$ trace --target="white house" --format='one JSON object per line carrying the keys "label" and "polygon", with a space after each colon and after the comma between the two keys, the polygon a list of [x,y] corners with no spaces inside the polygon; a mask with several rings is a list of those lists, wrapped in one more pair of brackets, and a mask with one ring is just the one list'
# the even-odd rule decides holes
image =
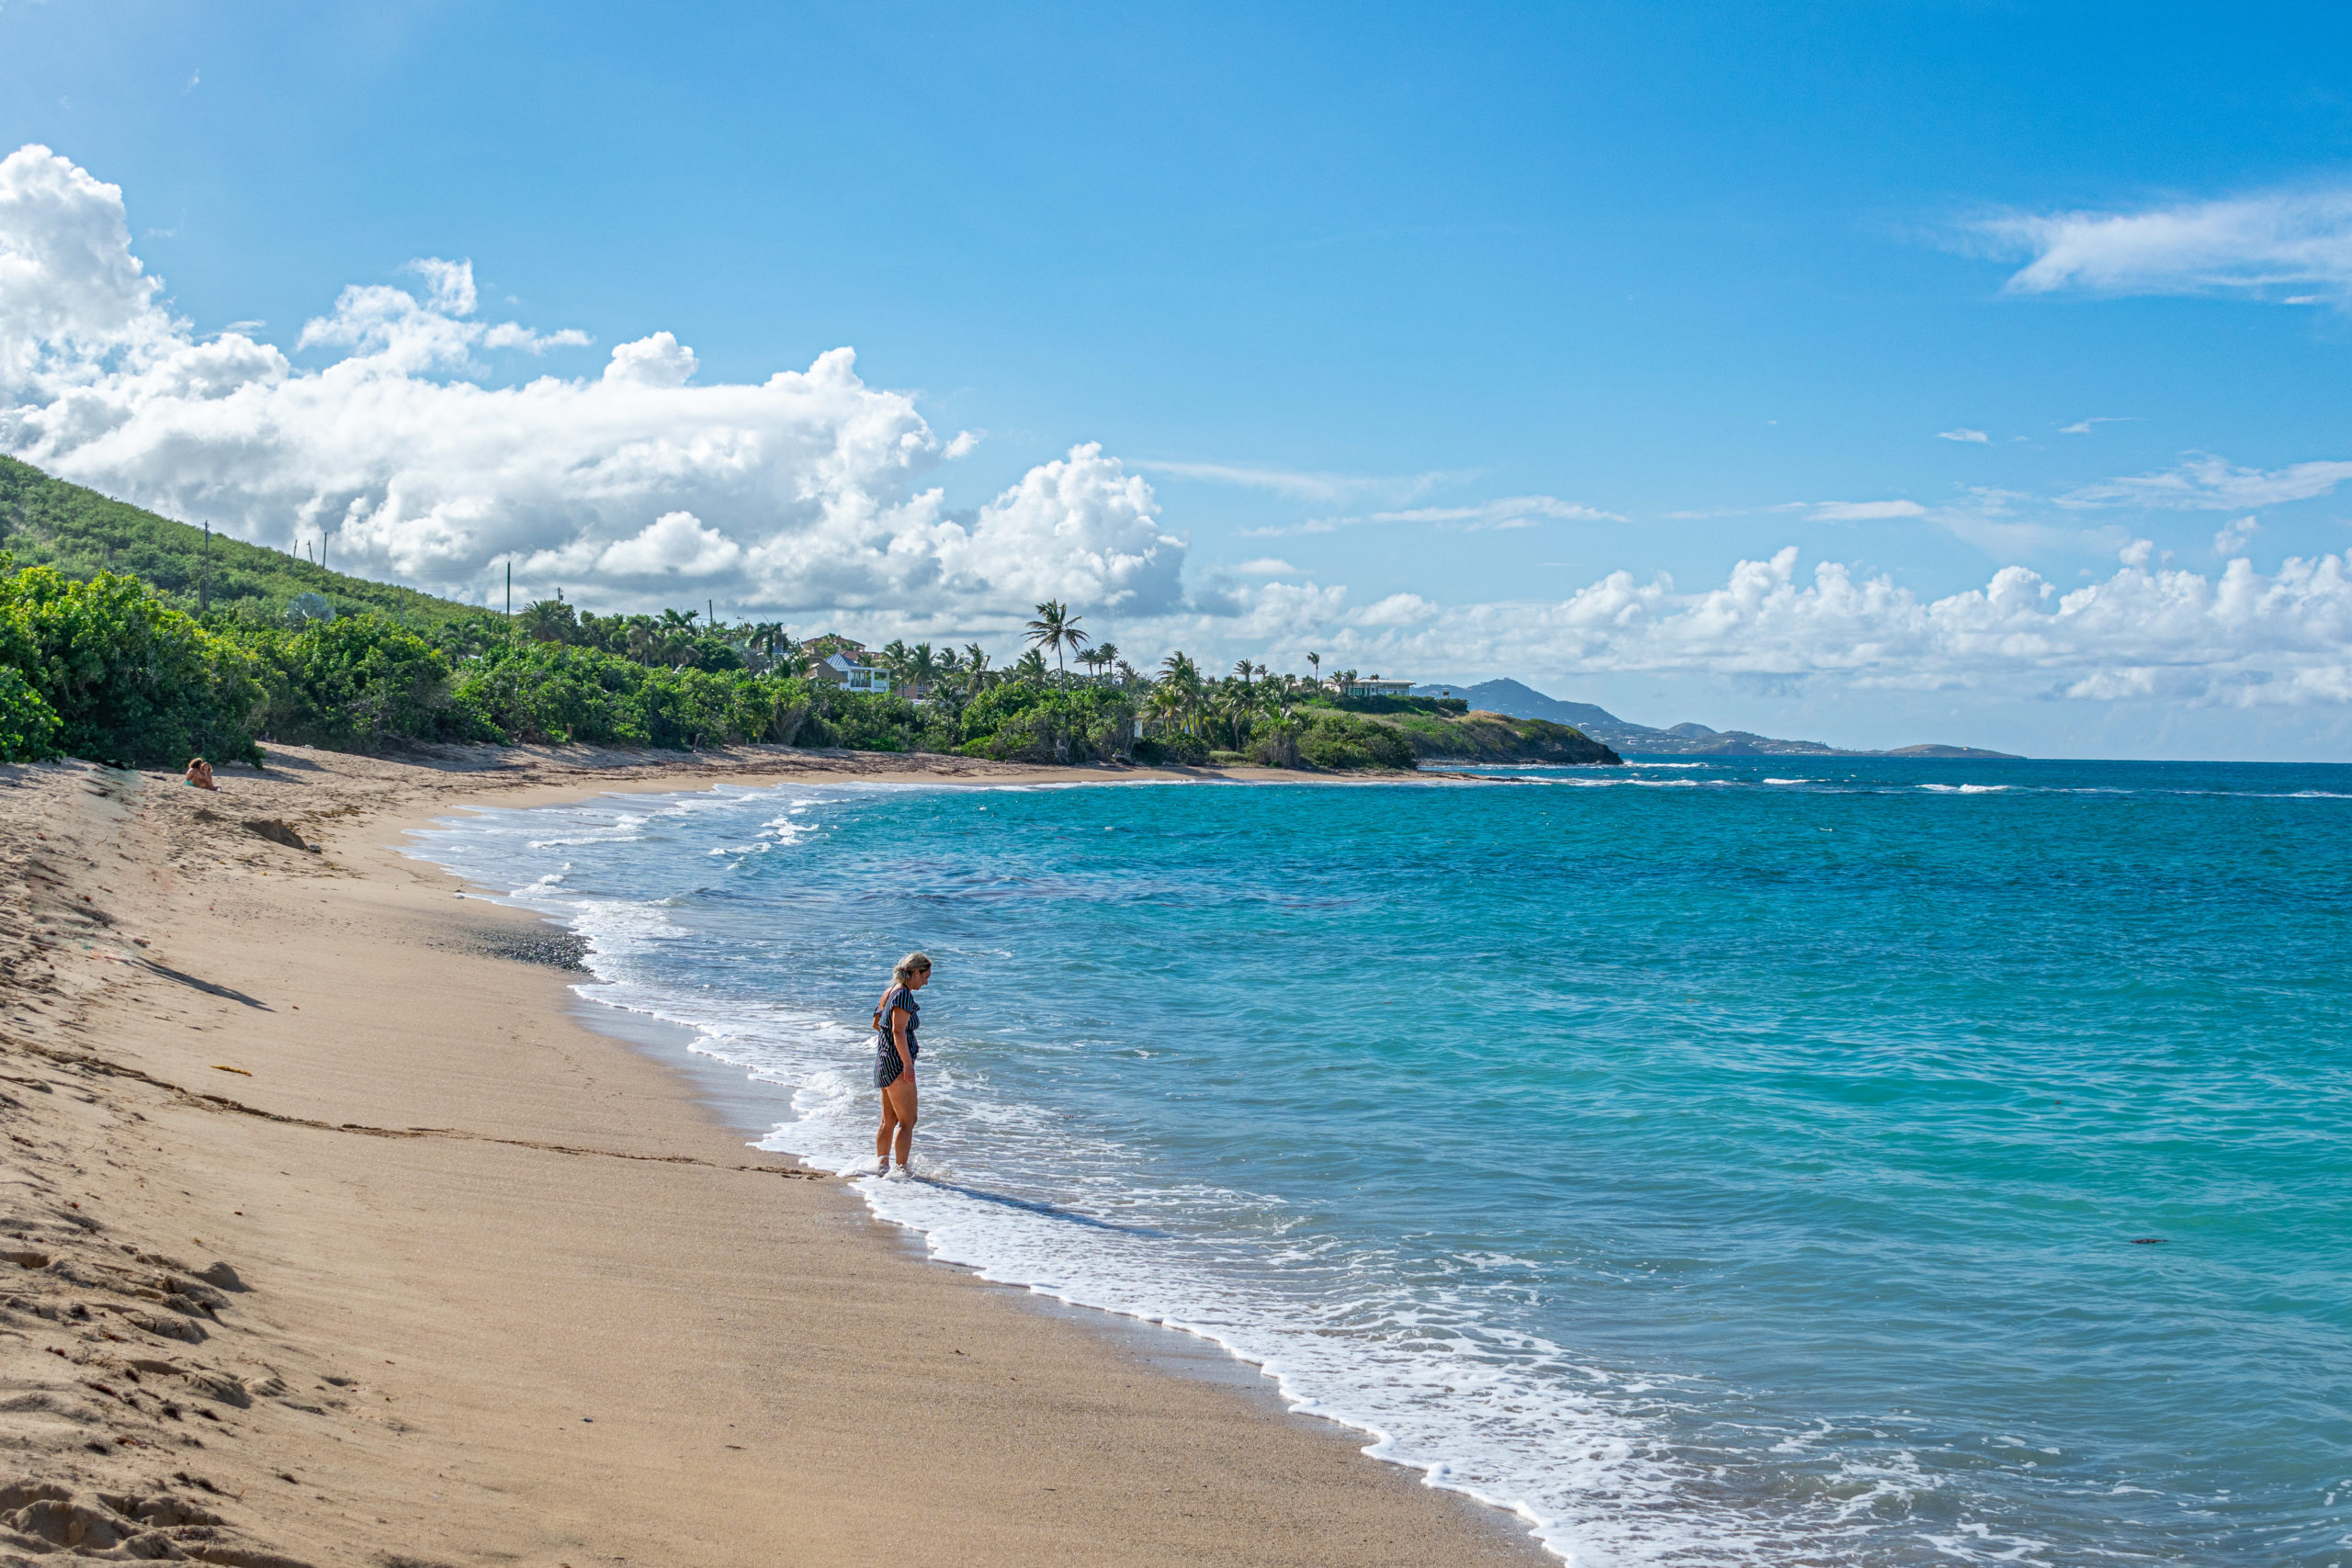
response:
{"label": "white house", "polygon": [[837,652],[816,663],[810,671],[813,678],[855,692],[888,693],[891,689],[891,681],[888,671],[855,662],[846,652]]}
{"label": "white house", "polygon": [[1408,679],[1385,680],[1377,675],[1345,682],[1340,694],[1351,697],[1405,697],[1410,695],[1414,682]]}

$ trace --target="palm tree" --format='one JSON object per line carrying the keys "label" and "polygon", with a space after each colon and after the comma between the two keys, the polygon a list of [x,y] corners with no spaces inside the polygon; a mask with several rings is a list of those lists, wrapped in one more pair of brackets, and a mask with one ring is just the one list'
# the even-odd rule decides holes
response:
{"label": "palm tree", "polygon": [[1269,761],[1272,766],[1293,768],[1299,766],[1297,737],[1303,726],[1290,702],[1284,696],[1270,699],[1268,710],[1271,720],[1269,739],[1271,742]]}
{"label": "palm tree", "polygon": [[1166,699],[1163,705],[1172,716],[1188,725],[1200,705],[1202,683],[1198,669],[1193,660],[1180,650],[1170,654],[1163,661],[1161,681],[1155,690],[1155,697]]}
{"label": "palm tree", "polygon": [[1165,725],[1181,725],[1187,712],[1188,697],[1184,691],[1173,681],[1162,681],[1147,696],[1144,707],[1147,716]]}
{"label": "palm tree", "polygon": [[1036,604],[1036,617],[1026,623],[1026,637],[1034,648],[1052,647],[1056,655],[1057,683],[1066,683],[1066,670],[1062,661],[1065,649],[1073,653],[1082,649],[1092,639],[1080,628],[1081,617],[1069,615],[1065,604],[1056,599]]}
{"label": "palm tree", "polygon": [[1097,679],[1101,679],[1104,671],[1120,662],[1120,651],[1115,642],[1104,641],[1095,645],[1091,654],[1091,661],[1095,669]]}
{"label": "palm tree", "polygon": [[561,642],[570,640],[570,634],[578,625],[573,608],[560,599],[542,599],[526,605],[516,620],[525,633],[535,640],[542,642]]}
{"label": "palm tree", "polygon": [[1250,661],[1245,658],[1236,662],[1234,675],[1241,684],[1245,692],[1249,689],[1253,667]]}
{"label": "palm tree", "polygon": [[1245,750],[1248,747],[1251,720],[1259,709],[1253,694],[1248,685],[1227,682],[1220,694],[1217,705],[1218,715],[1225,724],[1234,750]]}
{"label": "palm tree", "polygon": [[961,655],[952,647],[944,647],[936,656],[935,679],[933,701],[944,705],[952,713],[959,713],[965,702],[963,681],[965,670]]}
{"label": "palm tree", "polygon": [[931,645],[927,642],[915,645],[906,657],[906,672],[911,684],[914,698],[920,702],[924,692],[939,672],[940,667]]}
{"label": "palm tree", "polygon": [[1045,665],[1041,651],[1032,647],[1011,667],[1013,680],[1029,682],[1042,687],[1048,683],[1049,674]]}
{"label": "palm tree", "polygon": [[994,679],[990,667],[990,657],[979,644],[972,643],[966,647],[966,687],[968,697],[977,697]]}
{"label": "palm tree", "polygon": [[1321,683],[1321,680],[1319,671],[1320,659],[1319,653],[1310,651],[1306,656],[1314,673],[1315,683],[1319,687]]}

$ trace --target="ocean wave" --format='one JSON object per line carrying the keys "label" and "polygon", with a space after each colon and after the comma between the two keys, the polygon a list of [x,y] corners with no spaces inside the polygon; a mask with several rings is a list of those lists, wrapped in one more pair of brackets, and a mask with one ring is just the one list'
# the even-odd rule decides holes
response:
{"label": "ocean wave", "polygon": [[[1760,1564],[1775,1560],[1768,1539],[1742,1543],[1735,1517],[1702,1517],[1681,1504],[1700,1479],[1669,1461],[1653,1424],[1628,1408],[1619,1375],[1563,1346],[1484,1319],[1473,1296],[1430,1297],[1396,1284],[1332,1239],[1307,1235],[1250,1258],[1230,1235],[1202,1235],[1197,1227],[1280,1210],[1280,1200],[1203,1183],[1143,1180],[1132,1153],[1043,1106],[1005,1100],[958,1061],[952,1035],[926,1055],[925,1181],[855,1184],[876,1216],[922,1235],[932,1257],[1054,1299],[1195,1336],[1261,1369],[1293,1410],[1363,1432],[1367,1455],[1418,1470],[1430,1483],[1516,1513],[1558,1556],[1667,1562],[1703,1538],[1721,1562]],[[668,900],[581,897],[538,879],[501,899],[539,908],[587,937],[591,980],[572,987],[585,1000],[695,1030],[694,1052],[791,1090],[794,1114],[759,1145],[839,1172],[871,1150],[870,1034],[858,1023],[691,989],[649,976],[643,964],[664,942],[694,935],[671,918]],[[1309,1298],[1276,1287],[1303,1271],[1349,1278],[1351,1288]],[[1459,1275],[1524,1267],[1506,1254],[1464,1258]],[[1598,1485],[1609,1506],[1591,1508],[1582,1492]]]}
{"label": "ocean wave", "polygon": [[[1025,1069],[1008,1066],[1005,1037],[960,1039],[942,1027],[925,1057],[924,1182],[854,1184],[876,1215],[922,1236],[930,1254],[1013,1287],[1196,1336],[1264,1371],[1292,1407],[1363,1432],[1367,1454],[1418,1470],[1430,1483],[1516,1512],[1555,1553],[1578,1562],[1671,1565],[2070,1560],[2081,1542],[2051,1546],[2030,1527],[2054,1517],[1987,1492],[1973,1459],[1955,1467],[1943,1428],[1911,1444],[1898,1413],[1836,1423],[1754,1415],[1784,1406],[1646,1364],[1614,1364],[1585,1308],[1541,1316],[1523,1303],[1582,1287],[1539,1255],[1551,1238],[1475,1223],[1444,1246],[1416,1251],[1373,1225],[1348,1226],[1348,1198],[1290,1186],[1297,1209],[1227,1171],[1277,1168],[1170,1159],[1147,1117],[1086,1115],[1021,1087],[1125,1072],[1193,1048],[1177,1034],[1019,1040]],[[869,867],[879,823],[916,825],[889,852],[918,856],[1032,828],[1115,869],[1119,894],[1144,903],[1161,897],[1160,873],[1116,859],[1128,840],[1091,836],[1115,808],[995,800],[934,807],[884,807],[871,787],[843,786],[779,807],[773,794],[646,848],[608,840],[568,882],[545,869],[544,818],[458,824],[426,856],[564,919],[590,940],[585,999],[690,1027],[695,1053],[788,1090],[793,1112],[761,1145],[840,1172],[871,1149],[870,1039],[863,1021],[769,1002],[745,984],[780,918],[844,907],[823,874],[839,844],[844,869]],[[1678,776],[1613,770],[1533,780],[1573,787],[1719,790],[1616,806],[1491,791],[1546,815],[1679,824],[1738,815],[1739,787],[1758,783],[1883,799],[1818,807],[1937,824],[1936,832],[1996,832],[2007,812],[1944,814],[1913,794],[2070,793],[2050,785],[1917,784],[1916,773],[1861,781],[1693,775],[1709,764],[1684,762]],[[964,954],[1030,960],[1069,930],[1004,915],[966,928]],[[970,860],[1005,911],[1048,900],[1053,861],[1011,873]],[[713,840],[740,840],[756,830],[768,844],[823,844],[717,876],[700,857]],[[691,887],[662,897],[616,897],[615,888],[675,888],[700,879],[729,893],[698,906]],[[1815,808],[1748,791],[1754,820],[1781,820]],[[1441,822],[1484,821],[1486,810],[1432,802]],[[1165,803],[1173,839],[1204,802]],[[756,904],[761,879],[793,891],[784,903]],[[2090,817],[2100,807],[2039,807],[2043,819]],[[975,811],[997,813],[979,834],[959,839]],[[637,885],[605,872],[638,867]]]}

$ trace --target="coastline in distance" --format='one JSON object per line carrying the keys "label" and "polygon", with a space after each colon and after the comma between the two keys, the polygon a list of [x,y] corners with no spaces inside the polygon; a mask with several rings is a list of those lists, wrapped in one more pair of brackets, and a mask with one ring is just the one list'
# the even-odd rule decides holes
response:
{"label": "coastline in distance", "polygon": [[1742,730],[1719,731],[1691,722],[1658,728],[1624,720],[1596,705],[1555,699],[1512,679],[1498,679],[1475,684],[1436,682],[1415,685],[1412,695],[1465,697],[1472,706],[1512,717],[1545,719],[1572,726],[1617,751],[1656,755],[1731,756],[1778,755],[1900,757],[1962,760],[2022,760],[2016,755],[1985,749],[1940,744],[1919,744],[1883,750],[1850,750],[1815,741],[1777,739]]}

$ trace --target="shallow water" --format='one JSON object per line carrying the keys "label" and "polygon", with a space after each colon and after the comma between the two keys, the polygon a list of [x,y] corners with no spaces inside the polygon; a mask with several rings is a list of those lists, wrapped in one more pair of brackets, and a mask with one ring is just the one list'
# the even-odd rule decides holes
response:
{"label": "shallow water", "polygon": [[419,840],[419,852],[571,922],[592,940],[595,998],[699,1027],[701,1050],[794,1088],[797,1117],[767,1142],[838,1169],[872,1147],[870,1011],[892,957],[920,945],[939,963],[925,1002],[922,1157],[931,1182],[862,1184],[876,1208],[988,1275],[1212,1335],[1279,1374],[1293,1400],[1374,1434],[1377,1452],[1527,1514],[1554,1550],[1581,1563],[2352,1563],[2352,1302],[2347,1302],[2352,767],[1766,760],[1501,772],[1514,786],[1143,784],[1012,790],[798,785],[481,814]]}

